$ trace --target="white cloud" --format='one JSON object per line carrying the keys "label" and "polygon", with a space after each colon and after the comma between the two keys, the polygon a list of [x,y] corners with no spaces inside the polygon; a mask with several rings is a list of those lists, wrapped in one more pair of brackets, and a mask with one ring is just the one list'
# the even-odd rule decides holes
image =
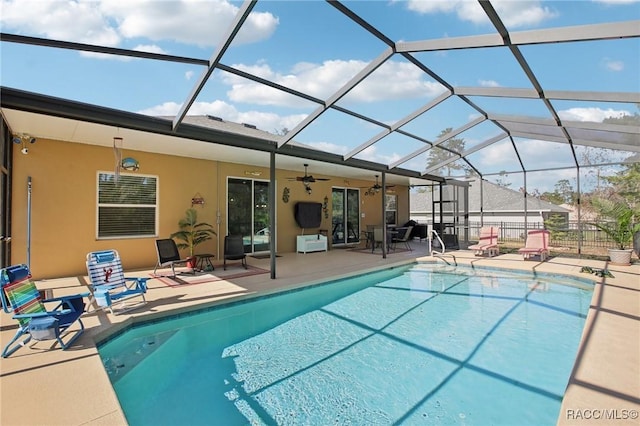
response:
{"label": "white cloud", "polygon": [[136,45],[132,50],[143,52],[162,54],[168,54],[165,50],[160,47],[156,45]]}
{"label": "white cloud", "polygon": [[640,1],[640,0],[591,0],[597,3],[601,3],[607,5],[626,5],[630,4],[639,3]]}
{"label": "white cloud", "polygon": [[116,29],[111,26],[107,17],[102,14],[98,7],[98,3],[91,2],[55,1],[3,0],[0,4],[1,15],[0,22],[5,29],[14,29],[21,33],[26,33],[39,36],[45,36],[53,39],[111,46],[116,46],[121,42],[121,38]]}
{"label": "white cloud", "polygon": [[347,97],[350,102],[372,102],[385,100],[425,98],[433,98],[445,91],[445,88],[438,83],[431,81],[427,81],[424,72],[413,65],[409,63],[393,61],[387,61],[372,74],[355,88]]}
{"label": "white cloud", "polygon": [[500,169],[499,165],[509,166],[506,168],[510,168],[514,167],[511,165],[514,152],[512,145],[509,143],[499,142],[494,144],[493,144],[486,148],[479,151],[480,159],[481,157],[480,164],[492,165],[490,167]]}
{"label": "white cloud", "polygon": [[[366,66],[366,62],[354,60],[332,60],[317,64],[302,62],[294,65],[288,73],[275,72],[265,61],[254,65],[234,64],[236,68],[321,99],[326,99],[335,92]],[[361,83],[344,98],[347,103],[372,102],[384,100],[416,98],[432,98],[446,90],[436,82],[426,80],[425,74],[412,64],[388,61]],[[227,96],[233,101],[265,105],[277,105],[294,107],[313,106],[308,102],[279,91],[228,73],[222,73],[222,81],[232,87]]]}
{"label": "white cloud", "polygon": [[185,73],[185,78],[187,81],[191,80],[192,76],[193,78],[194,72],[192,71],[188,71],[186,72]]}
{"label": "white cloud", "polygon": [[628,111],[624,110],[604,109],[592,107],[594,108],[572,108],[558,112],[559,117],[563,120],[587,122],[603,122],[604,119],[609,118],[619,118],[628,115],[633,115]]}
{"label": "white cloud", "polygon": [[480,86],[485,87],[500,87],[500,84],[497,82],[493,80],[479,80],[479,82]]}
{"label": "white cloud", "polygon": [[604,58],[603,61],[605,68],[611,71],[617,72],[622,71],[623,71],[624,67],[624,62],[619,60],[613,60],[609,58]]}
{"label": "white cloud", "polygon": [[346,146],[339,145],[328,142],[320,141],[314,142],[305,142],[304,145],[307,145],[315,149],[320,151],[329,152],[339,155],[343,155],[347,154],[348,150]]}
{"label": "white cloud", "polygon": [[[153,40],[169,40],[202,46],[214,46],[219,43],[238,11],[237,7],[226,1],[209,1],[187,0],[160,1],[154,0],[131,0],[124,2],[120,0],[102,0],[100,10],[113,19],[117,20],[119,30],[124,37],[131,38],[143,37]],[[278,24],[278,19],[269,13],[254,12],[249,17],[233,42],[240,43],[248,43],[270,37]]]}
{"label": "white cloud", "polygon": [[[191,107],[188,113],[190,115],[211,115],[222,118],[223,120],[236,123],[247,123],[255,125],[258,129],[273,133],[284,128],[291,129],[295,127],[299,122],[305,118],[305,115],[293,115],[283,116],[273,113],[267,113],[259,111],[240,111],[234,106],[220,100],[211,102],[195,102]],[[137,113],[153,116],[175,116],[181,108],[182,104],[173,102],[165,102],[165,103],[139,111]]]}
{"label": "white cloud", "polygon": [[[541,6],[541,2],[536,0],[517,1],[509,0],[494,0],[492,4],[505,25],[510,28],[517,28],[534,26],[538,25],[542,22],[556,17],[557,13],[552,10],[548,7]],[[411,0],[407,2],[407,9],[423,14],[446,13],[456,13],[459,20],[471,22],[475,24],[488,24],[489,20],[486,14],[477,1],[473,0],[455,0],[435,1]]]}
{"label": "white cloud", "polygon": [[[124,39],[142,38],[157,41],[172,41],[210,47],[217,46],[239,9],[228,1],[173,0],[169,1],[145,0],[58,1],[2,0],[0,7],[2,13],[0,22],[4,28],[10,28],[22,32],[62,40],[109,46],[120,46]],[[267,12],[252,12],[233,43],[250,43],[270,37],[279,24],[278,18]]]}

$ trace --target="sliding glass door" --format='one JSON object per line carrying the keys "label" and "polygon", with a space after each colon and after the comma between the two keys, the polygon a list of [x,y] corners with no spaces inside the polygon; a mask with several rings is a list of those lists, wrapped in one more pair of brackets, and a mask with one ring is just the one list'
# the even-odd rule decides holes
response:
{"label": "sliding glass door", "polygon": [[241,235],[243,238],[245,253],[252,253],[268,251],[270,242],[269,225],[269,182],[249,179],[228,178],[228,185],[227,210],[228,235]]}
{"label": "sliding glass door", "polygon": [[359,225],[360,213],[359,209],[360,203],[360,191],[357,189],[343,188],[332,188],[332,245],[351,244],[355,244],[359,243],[360,238]]}

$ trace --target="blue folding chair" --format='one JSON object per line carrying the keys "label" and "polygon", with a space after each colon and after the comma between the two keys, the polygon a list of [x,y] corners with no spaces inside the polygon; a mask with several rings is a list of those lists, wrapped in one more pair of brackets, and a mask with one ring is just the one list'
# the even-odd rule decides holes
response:
{"label": "blue folding chair", "polygon": [[[40,293],[31,279],[31,275],[27,265],[22,264],[0,269],[0,299],[3,309],[6,313],[13,314],[13,318],[17,320],[19,325],[17,333],[5,347],[1,357],[6,358],[20,348],[24,346],[32,339],[37,341],[50,340],[57,340],[63,350],[68,348],[84,331],[84,326],[80,318],[84,311],[85,306],[84,299],[89,293],[78,294],[70,296],[59,297],[43,300]],[[47,310],[44,303],[57,302],[53,310]],[[77,322],[80,329],[74,331],[66,331]],[[72,335],[66,342],[62,339]],[[18,342],[23,336],[27,337],[23,340]]]}
{"label": "blue folding chair", "polygon": [[[95,302],[100,309],[107,308],[115,315],[140,307],[146,303],[145,294],[147,290],[147,286],[146,282],[150,278],[130,277],[125,277],[119,254],[116,250],[105,250],[87,253],[86,264],[92,292],[90,303]],[[142,297],[141,302],[131,305],[127,305],[126,301],[135,297]],[[114,310],[114,304],[118,306]]]}

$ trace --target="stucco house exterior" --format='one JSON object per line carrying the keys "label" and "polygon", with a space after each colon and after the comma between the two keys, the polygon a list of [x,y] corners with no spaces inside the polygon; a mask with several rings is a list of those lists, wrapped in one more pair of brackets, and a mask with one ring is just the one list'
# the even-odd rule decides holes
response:
{"label": "stucco house exterior", "polygon": [[[214,225],[217,236],[198,247],[198,253],[214,253],[218,259],[223,248],[224,236],[231,232],[242,233],[253,245],[246,247],[247,254],[268,250],[263,233],[267,225],[268,193],[270,182],[270,168],[246,164],[250,150],[232,161],[197,158],[186,144],[182,153],[163,153],[130,149],[127,136],[119,147],[114,147],[111,140],[98,141],[97,135],[86,134],[81,141],[74,140],[38,138],[26,154],[13,147],[11,130],[2,117],[2,144],[9,159],[11,229],[10,260],[12,264],[29,263],[36,279],[86,275],[85,259],[88,252],[109,249],[118,250],[126,270],[152,268],[157,260],[154,240],[170,237],[188,208],[198,209],[198,220]],[[357,230],[382,222],[381,193],[366,197],[361,192],[372,185],[372,180],[345,180],[342,176],[313,174],[326,179],[313,182],[311,193],[296,177],[302,175],[304,159],[299,159],[300,170],[295,171],[275,168],[275,245],[278,252],[296,252],[296,236],[332,229],[336,219],[335,194],[345,190],[357,197],[358,221],[352,225]],[[189,117],[187,121],[195,125],[235,133],[238,138],[256,136],[267,137],[268,133],[240,123],[225,122],[210,116]],[[294,218],[294,206],[300,201],[321,203],[324,207],[320,229],[300,229]],[[408,221],[408,186],[395,185],[397,221]],[[118,193],[117,185],[132,181],[134,189],[141,193],[133,197]],[[136,168],[129,170],[117,167],[117,156],[135,159]],[[147,214],[130,213],[143,208],[149,209]],[[119,134],[114,129],[113,138]]]}

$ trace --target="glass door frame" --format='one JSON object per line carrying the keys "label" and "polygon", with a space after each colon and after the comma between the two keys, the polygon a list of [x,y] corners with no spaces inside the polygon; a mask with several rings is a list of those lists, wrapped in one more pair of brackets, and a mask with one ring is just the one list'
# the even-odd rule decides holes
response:
{"label": "glass door frame", "polygon": [[[231,235],[230,228],[230,190],[229,190],[231,181],[241,181],[246,184],[250,184],[251,211],[249,212],[250,218],[246,223],[244,228],[248,228],[248,232],[241,232],[243,239],[245,253],[250,254],[269,252],[272,239],[275,245],[277,240],[269,234],[269,201],[269,190],[270,180],[266,179],[260,179],[232,176],[227,176],[226,183],[226,223],[227,235]],[[266,189],[264,192],[264,205],[260,206],[260,210],[266,212],[267,216],[267,223],[257,229],[256,222],[256,189],[256,182],[264,185]],[[266,245],[266,247],[260,247],[260,250],[256,250],[257,245]],[[256,242],[259,238],[262,242],[259,244]]]}
{"label": "glass door frame", "polygon": [[2,141],[0,147],[0,155],[1,159],[0,170],[0,267],[8,267],[11,263],[11,209],[12,205],[11,201],[12,179],[11,171],[12,167],[13,146],[11,133],[4,119],[4,117],[0,116],[0,125]]}
{"label": "glass door frame", "polygon": [[[361,192],[359,188],[341,187],[335,186],[331,189],[332,193],[331,236],[332,246],[337,246],[356,245],[360,243],[360,232],[361,212],[360,208],[361,200]],[[342,206],[336,206],[336,193],[342,193],[341,202]],[[355,204],[353,201],[349,202],[349,195],[354,193],[357,197]],[[336,213],[342,211],[341,217],[337,218],[340,222],[336,222]],[[354,203],[356,207],[355,212],[349,210]],[[351,214],[351,219],[356,219],[354,225],[353,220],[349,220]],[[347,223],[346,230],[344,224]]]}

